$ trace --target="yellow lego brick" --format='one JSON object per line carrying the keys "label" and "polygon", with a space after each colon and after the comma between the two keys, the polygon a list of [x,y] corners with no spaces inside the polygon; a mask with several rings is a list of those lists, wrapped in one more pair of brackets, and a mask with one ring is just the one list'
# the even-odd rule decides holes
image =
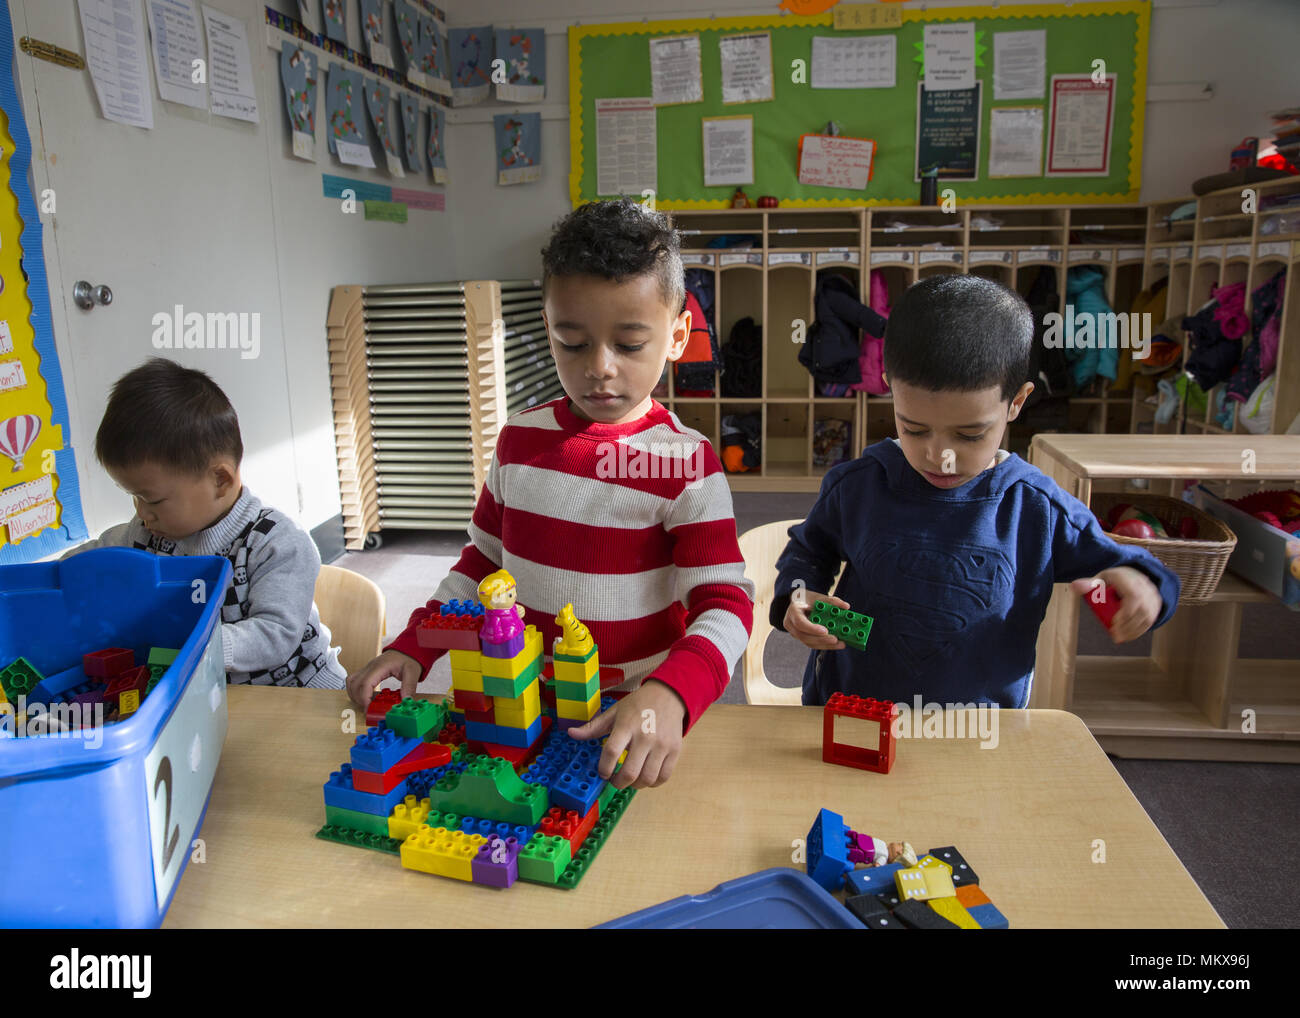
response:
{"label": "yellow lego brick", "polygon": [[481,672],[481,652],[459,649],[450,649],[449,654],[450,667],[454,670],[458,669],[477,672]]}
{"label": "yellow lego brick", "polygon": [[472,881],[472,861],[481,845],[487,840],[481,835],[467,833],[463,831],[450,831],[443,827],[433,828],[424,825],[406,838],[400,848],[400,860],[403,867],[466,881]]}
{"label": "yellow lego brick", "polygon": [[124,718],[133,713],[138,709],[140,701],[140,694],[138,689],[132,689],[121,693],[119,697],[119,702],[118,706],[120,718]]}
{"label": "yellow lego brick", "polygon": [[563,681],[584,684],[591,678],[599,673],[598,655],[594,655],[584,663],[564,661],[553,661],[554,678],[558,681]]}
{"label": "yellow lego brick", "polygon": [[430,800],[426,798],[418,801],[414,795],[407,795],[402,803],[397,804],[388,819],[388,833],[390,838],[405,840],[424,826],[430,811]]}
{"label": "yellow lego brick", "polygon": [[4,691],[3,686],[0,686],[0,704],[4,704],[9,702],[7,697]]}
{"label": "yellow lego brick", "polygon": [[529,685],[522,696],[515,698],[493,697],[493,706],[495,723],[509,727],[527,729],[540,715],[541,709],[538,683],[534,682]]}
{"label": "yellow lego brick", "polygon": [[556,709],[558,717],[570,720],[588,721],[599,713],[600,701],[600,695],[598,691],[592,698],[584,703],[575,701],[570,701],[556,698]]}
{"label": "yellow lego brick", "polygon": [[533,654],[529,657],[529,650],[525,646],[525,650],[511,658],[498,658],[483,656],[482,675],[514,680],[532,669],[539,673],[542,661],[540,654]]}
{"label": "yellow lego brick", "polygon": [[928,906],[938,914],[963,929],[980,929],[979,925],[956,897],[940,897],[927,900]]}
{"label": "yellow lego brick", "polygon": [[452,690],[463,690],[467,692],[483,693],[482,673],[475,671],[470,671],[452,667]]}

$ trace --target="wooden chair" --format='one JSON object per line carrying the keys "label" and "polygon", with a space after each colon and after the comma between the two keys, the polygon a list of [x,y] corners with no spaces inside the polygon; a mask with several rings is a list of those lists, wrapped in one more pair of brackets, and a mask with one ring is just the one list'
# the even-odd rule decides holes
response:
{"label": "wooden chair", "polygon": [[349,675],[358,670],[380,653],[383,636],[386,630],[386,603],[382,590],[371,580],[350,570],[329,565],[322,565],[316,582],[314,597],[322,623],[330,630],[333,645],[340,648],[340,662]]}
{"label": "wooden chair", "polygon": [[768,638],[774,630],[767,618],[773,597],[776,574],[775,562],[788,542],[787,530],[802,521],[793,519],[763,525],[748,531],[739,537],[739,546],[746,565],[746,574],[756,587],[752,632],[742,660],[742,677],[746,703],[760,705],[797,705],[801,703],[802,690],[799,686],[789,688],[776,686],[766,677],[763,665],[763,651]]}

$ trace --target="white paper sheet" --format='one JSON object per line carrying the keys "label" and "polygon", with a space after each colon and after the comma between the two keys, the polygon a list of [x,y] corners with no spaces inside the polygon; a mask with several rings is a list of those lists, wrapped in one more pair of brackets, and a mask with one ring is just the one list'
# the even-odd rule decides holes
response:
{"label": "white paper sheet", "polygon": [[1044,112],[1041,107],[1007,108],[994,107],[990,110],[989,177],[1037,177],[1042,175],[1042,163]]}
{"label": "white paper sheet", "polygon": [[627,195],[640,199],[644,190],[657,190],[657,115],[653,100],[646,97],[597,99],[595,103],[597,142],[597,194],[606,196]]}
{"label": "white paper sheet", "polygon": [[666,105],[699,102],[703,100],[700,39],[698,35],[649,39],[653,99],[656,105]]}
{"label": "white paper sheet", "polygon": [[798,179],[800,183],[844,189],[864,190],[868,185],[874,145],[871,140],[810,135],[804,138],[800,154]]}
{"label": "white paper sheet", "polygon": [[1089,75],[1053,75],[1051,83],[1052,106],[1047,171],[1047,176],[1102,176],[1109,172],[1115,76],[1111,73],[1104,84],[1094,83]]}
{"label": "white paper sheet", "polygon": [[753,158],[753,118],[748,116],[703,119],[704,182],[706,186],[739,185],[752,184],[754,175]]}
{"label": "white paper sheet", "polygon": [[144,22],[138,0],[79,0],[79,11],[85,45],[85,60],[90,71],[103,116],[108,120],[151,129],[153,125],[151,90],[145,52]]}
{"label": "white paper sheet", "polygon": [[193,83],[194,60],[203,59],[203,39],[194,0],[148,0],[148,13],[153,64],[162,99],[205,110],[208,105],[206,85]]}
{"label": "white paper sheet", "polygon": [[839,37],[814,36],[812,42],[812,66],[811,87],[823,89],[891,88],[896,86],[896,65],[897,37],[892,35]]}
{"label": "white paper sheet", "polygon": [[340,140],[336,140],[335,144],[337,156],[341,162],[347,165],[361,166],[369,168],[375,168],[373,155],[368,144],[364,144]]}
{"label": "white paper sheet", "polygon": [[993,72],[994,100],[1042,99],[1045,92],[1046,30],[997,32],[993,35],[994,63]]}
{"label": "white paper sheet", "polygon": [[202,9],[208,40],[208,61],[211,110],[214,114],[256,123],[259,117],[249,49],[247,27],[244,22],[204,4]]}
{"label": "white paper sheet", "polygon": [[974,57],[975,26],[973,22],[927,25],[924,30],[924,87],[930,91],[974,88],[976,79]]}
{"label": "white paper sheet", "polygon": [[720,37],[719,52],[722,74],[722,103],[727,104],[768,101],[774,99],[774,85],[772,65],[770,32]]}

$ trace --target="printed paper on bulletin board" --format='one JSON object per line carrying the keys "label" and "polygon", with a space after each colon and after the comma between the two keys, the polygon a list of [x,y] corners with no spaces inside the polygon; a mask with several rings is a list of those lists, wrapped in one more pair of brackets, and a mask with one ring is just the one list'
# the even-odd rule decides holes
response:
{"label": "printed paper on bulletin board", "polygon": [[[571,170],[570,195],[574,205],[610,195],[597,194],[595,100],[648,95],[650,85],[649,38],[696,33],[700,39],[704,95],[702,103],[658,108],[657,205],[669,209],[728,208],[734,187],[703,187],[701,118],[727,115],[736,109],[722,103],[719,38],[741,32],[770,31],[775,100],[753,107],[755,194],[776,196],[784,208],[917,204],[919,187],[915,180],[917,86],[924,68],[917,58],[926,23],[970,20],[988,45],[976,75],[984,83],[980,115],[980,148],[977,180],[952,183],[962,200],[1015,204],[1135,202],[1139,196],[1150,6],[1141,0],[1117,0],[1105,3],[954,7],[931,10],[903,9],[903,27],[891,31],[897,38],[897,79],[895,88],[812,90],[811,50],[814,36],[879,35],[883,30],[835,33],[831,12],[809,17],[762,15],[704,20],[574,26],[569,29]],[[1108,171],[1104,176],[1069,178],[989,178],[987,141],[993,101],[993,33],[1037,29],[1047,31],[1046,75],[1090,73],[1097,58],[1116,76],[1113,147]],[[803,134],[824,132],[827,121],[834,119],[843,135],[875,139],[874,177],[866,191],[837,191],[798,182],[798,139]],[[804,60],[805,84],[792,81],[794,60]]]}

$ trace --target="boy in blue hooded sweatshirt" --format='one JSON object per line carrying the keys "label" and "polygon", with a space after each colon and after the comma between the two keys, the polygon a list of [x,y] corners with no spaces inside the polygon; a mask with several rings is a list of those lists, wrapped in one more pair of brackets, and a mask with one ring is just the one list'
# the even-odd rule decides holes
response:
{"label": "boy in blue hooded sweatshirt", "polygon": [[[900,437],[872,445],[858,458],[830,469],[806,521],[790,530],[790,542],[780,558],[770,619],[812,649],[803,680],[803,703],[822,704],[836,691],[902,702],[983,703],[1016,709],[1028,706],[1038,634],[1055,582],[1070,582],[1075,593],[1087,593],[1101,581],[1123,600],[1109,631],[1115,643],[1132,640],[1171,617],[1179,595],[1179,578],[1145,550],[1119,545],[1107,537],[1089,509],[1024,460],[999,448],[1005,432],[1033,388],[1026,379],[1033,332],[1032,312],[1018,295],[989,280],[967,275],[938,275],[909,288],[893,311],[886,328],[884,363]],[[818,598],[874,618],[865,651],[848,648],[807,617]],[[845,569],[832,597],[818,592],[828,589],[843,562]]]}

